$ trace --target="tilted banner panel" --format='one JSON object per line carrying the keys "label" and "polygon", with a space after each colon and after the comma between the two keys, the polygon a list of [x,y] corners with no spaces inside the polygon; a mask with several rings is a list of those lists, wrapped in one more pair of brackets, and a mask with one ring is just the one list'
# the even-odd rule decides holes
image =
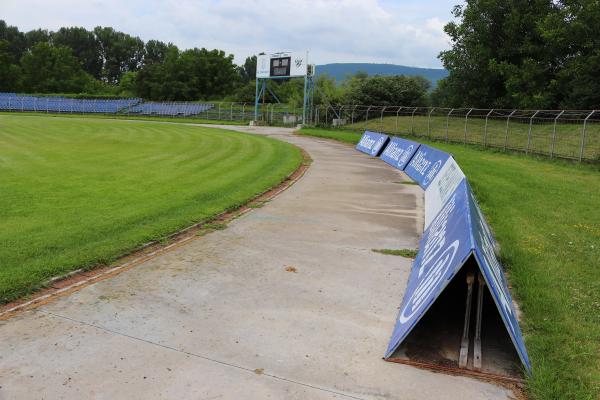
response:
{"label": "tilted banner panel", "polygon": [[380,158],[387,163],[400,170],[404,170],[413,156],[417,151],[420,145],[419,143],[412,141],[396,137],[394,136],[381,154]]}
{"label": "tilted banner panel", "polygon": [[454,159],[450,156],[425,191],[425,229],[429,226],[431,222],[437,215],[461,182],[462,180],[466,179],[465,175],[460,168]]}
{"label": "tilted banner panel", "polygon": [[450,155],[440,150],[422,144],[419,148],[406,167],[405,170],[408,176],[418,183],[423,189],[427,188],[440,171],[442,167],[450,157]]}
{"label": "tilted banner panel", "polygon": [[462,189],[455,191],[449,200],[424,234],[419,244],[419,252],[414,262],[408,284],[393,333],[388,346],[385,357],[389,358],[427,311],[472,253],[472,246],[467,217],[468,209],[467,193],[463,182]]}
{"label": "tilted banner panel", "polygon": [[485,280],[495,304],[522,364],[530,371],[531,367],[517,319],[516,313],[504,274],[495,252],[496,245],[490,229],[485,220],[466,180],[462,179],[440,211],[425,231],[419,247],[419,252],[413,266],[404,297],[385,357],[390,358],[403,341],[422,318],[469,258],[473,255]]}
{"label": "tilted banner panel", "polygon": [[473,245],[475,255],[481,271],[484,276],[493,298],[515,348],[524,366],[529,370],[531,369],[530,363],[517,318],[516,312],[504,273],[496,254],[497,245],[493,236],[490,228],[486,221],[468,184],[467,185],[471,231],[474,241]]}
{"label": "tilted banner panel", "polygon": [[369,131],[365,131],[361,139],[356,146],[357,150],[375,157],[379,156],[385,147],[389,140],[389,136],[381,133],[373,132]]}

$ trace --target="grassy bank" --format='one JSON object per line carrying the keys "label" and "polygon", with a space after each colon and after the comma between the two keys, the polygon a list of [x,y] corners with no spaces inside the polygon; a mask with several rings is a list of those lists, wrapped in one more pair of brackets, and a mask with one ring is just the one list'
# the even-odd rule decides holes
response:
{"label": "grassy bank", "polygon": [[221,130],[175,124],[142,123],[86,118],[49,118],[45,116],[0,115],[0,303],[12,300],[37,288],[47,279],[81,267],[89,268],[100,263],[109,263],[119,255],[153,239],[159,239],[179,229],[237,206],[278,183],[301,163],[301,155],[298,149],[286,143],[267,138]]}
{"label": "grassy bank", "polygon": [[[430,142],[419,140],[453,154],[468,178],[501,247],[501,258],[508,274],[513,293],[523,312],[522,326],[533,367],[533,375],[528,381],[528,391],[533,399],[598,399],[600,391],[600,172],[596,166],[583,165],[478,149],[471,146]],[[335,130],[302,129],[299,134],[329,138],[349,143],[356,143],[361,134]]]}

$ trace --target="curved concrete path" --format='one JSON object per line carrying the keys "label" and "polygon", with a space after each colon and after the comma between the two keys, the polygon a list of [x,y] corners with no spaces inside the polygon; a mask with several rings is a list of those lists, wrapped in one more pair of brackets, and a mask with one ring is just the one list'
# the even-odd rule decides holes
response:
{"label": "curved concrete path", "polygon": [[412,263],[407,259],[373,253],[370,249],[416,247],[422,224],[422,191],[416,186],[396,183],[406,179],[400,172],[345,145],[319,139],[295,136],[289,129],[247,127],[234,129],[272,135],[303,147],[315,161],[301,180],[265,206],[232,222],[227,229],[197,239],[108,280],[96,283],[68,296],[0,323],[0,399],[424,399],[506,399],[511,395],[505,389],[473,379],[438,374],[382,360]]}

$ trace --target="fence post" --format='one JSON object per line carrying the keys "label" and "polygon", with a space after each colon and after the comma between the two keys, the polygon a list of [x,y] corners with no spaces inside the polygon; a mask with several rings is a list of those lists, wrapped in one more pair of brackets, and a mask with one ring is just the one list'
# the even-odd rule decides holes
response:
{"label": "fence post", "polygon": [[411,115],[411,134],[414,135],[414,115],[418,108],[416,106]]}
{"label": "fence post", "polygon": [[532,116],[530,119],[529,127],[528,132],[528,137],[526,147],[526,154],[528,154],[531,142],[532,132],[532,126],[533,120],[535,117],[540,111],[541,110],[536,110],[536,111]]}
{"label": "fence post", "polygon": [[387,107],[388,106],[383,106],[381,113],[380,120],[380,132],[383,132],[383,116],[384,112]]}
{"label": "fence post", "polygon": [[557,122],[560,117],[566,111],[564,110],[563,110],[554,118],[553,131],[552,139],[550,156],[552,159],[555,150],[556,136],[556,134]]}
{"label": "fence post", "polygon": [[472,107],[466,115],[465,118],[464,135],[464,144],[468,143],[467,142],[467,131],[468,117],[473,110],[473,108]]}
{"label": "fence post", "polygon": [[368,118],[369,112],[372,106],[369,106],[367,109],[365,120],[365,130],[368,130]]}
{"label": "fence post", "polygon": [[276,104],[273,104],[271,108],[271,112],[270,123],[273,124],[274,122],[274,117],[275,113],[274,112]]}
{"label": "fence post", "polygon": [[395,131],[397,135],[399,132],[399,127],[398,122],[399,114],[400,110],[404,107],[400,106],[397,111],[396,114],[395,127]]}
{"label": "fence post", "polygon": [[447,144],[449,141],[449,118],[452,113],[454,110],[454,108],[453,107],[447,115],[446,128],[446,135],[445,140]]}
{"label": "fence post", "polygon": [[487,142],[488,124],[488,119],[494,110],[495,109],[491,109],[487,114],[486,117],[485,122],[483,144],[485,148],[487,146]]}
{"label": "fence post", "polygon": [[342,105],[340,108],[339,112],[340,126],[344,119],[343,116],[343,110],[345,106]]}
{"label": "fence post", "polygon": [[435,108],[434,106],[428,114],[428,119],[427,123],[428,131],[428,137],[432,138],[431,137],[431,128],[430,130],[431,116],[432,112],[436,109]]}
{"label": "fence post", "polygon": [[583,159],[584,149],[585,145],[586,133],[587,122],[590,117],[597,111],[593,110],[590,114],[589,113],[585,119],[584,119],[582,131],[581,144],[580,148],[579,161],[581,162]]}
{"label": "fence post", "polygon": [[230,107],[230,120],[233,121],[233,102],[231,102]]}
{"label": "fence post", "polygon": [[507,118],[507,121],[505,133],[504,147],[504,151],[506,151],[508,139],[509,129],[509,123],[511,116],[518,110],[513,110],[509,115]]}
{"label": "fence post", "polygon": [[354,105],[353,110],[352,108],[351,119],[351,125],[355,124],[354,123],[354,116],[355,110],[357,106],[358,105]]}

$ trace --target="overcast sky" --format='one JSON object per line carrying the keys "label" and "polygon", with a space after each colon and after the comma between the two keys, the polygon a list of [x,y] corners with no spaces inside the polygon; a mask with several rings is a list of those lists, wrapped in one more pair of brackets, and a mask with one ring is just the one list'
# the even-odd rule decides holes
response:
{"label": "overcast sky", "polygon": [[182,48],[201,47],[221,49],[236,56],[236,62],[240,63],[248,56],[263,51],[310,51],[310,62],[318,64],[337,62],[381,62],[423,67],[442,67],[436,56],[450,44],[443,30],[443,25],[451,19],[451,10],[458,0],[238,0],[0,0],[0,18],[24,31],[39,28],[54,30],[63,26],[81,26],[90,29],[96,26],[109,26],[146,40],[155,39],[173,43]]}

